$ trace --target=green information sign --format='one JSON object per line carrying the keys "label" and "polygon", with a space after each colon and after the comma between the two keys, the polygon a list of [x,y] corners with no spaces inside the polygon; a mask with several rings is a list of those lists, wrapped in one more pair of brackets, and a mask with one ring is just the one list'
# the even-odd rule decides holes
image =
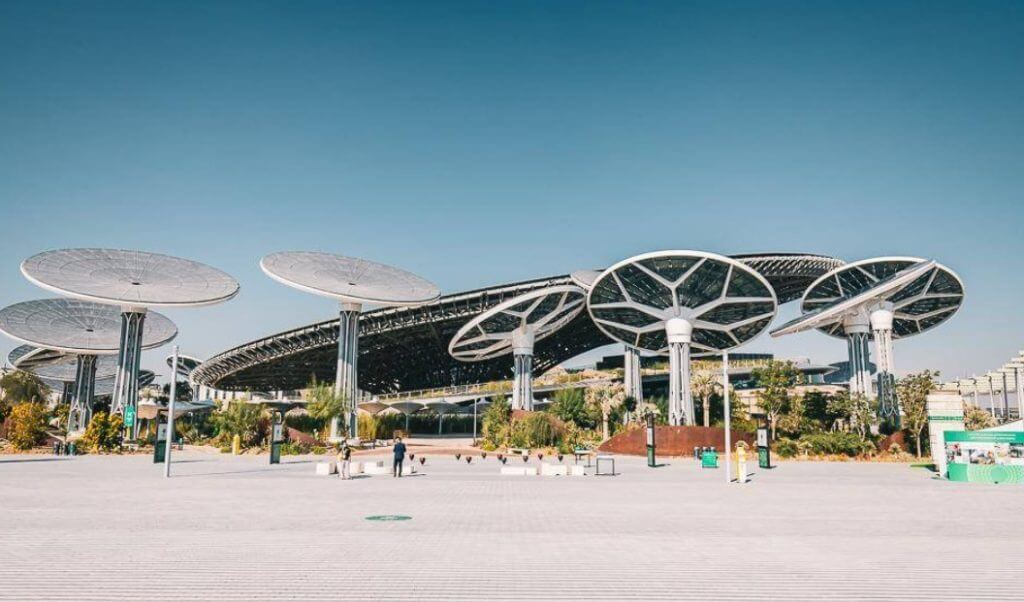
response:
{"label": "green information sign", "polygon": [[129,406],[125,408],[123,419],[123,423],[125,427],[133,427],[135,423],[136,411],[133,406]]}
{"label": "green information sign", "polygon": [[373,521],[387,522],[388,521],[402,521],[411,520],[412,516],[400,515],[372,515],[366,517],[365,516],[366,520]]}
{"label": "green information sign", "polygon": [[706,451],[702,453],[701,459],[702,463],[701,464],[702,468],[718,468],[718,454],[713,451]]}
{"label": "green information sign", "polygon": [[993,483],[1024,483],[1024,432],[1016,431],[945,431],[944,436],[948,479],[955,481]]}

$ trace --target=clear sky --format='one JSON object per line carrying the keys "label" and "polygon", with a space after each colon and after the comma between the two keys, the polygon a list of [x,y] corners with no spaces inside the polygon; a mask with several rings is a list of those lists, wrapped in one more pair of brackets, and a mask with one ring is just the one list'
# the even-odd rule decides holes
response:
{"label": "clear sky", "polygon": [[[408,2],[4,2],[0,7],[0,305],[49,296],[19,275],[19,261],[43,249],[79,246],[137,248],[197,259],[230,272],[243,284],[240,297],[220,307],[165,312],[179,325],[182,351],[204,357],[254,338],[333,315],[333,302],[288,289],[260,273],[259,257],[282,248],[327,250],[395,264],[434,280],[446,292],[605,265],[638,252],[669,248],[722,252],[801,251],[831,254],[849,260],[892,253],[935,258],[961,274],[968,291],[965,307],[949,322],[925,335],[896,343],[899,372],[931,367],[953,377],[994,368],[1024,347],[1022,260],[1024,256],[1024,4],[1016,2]],[[845,358],[845,343],[813,332],[780,339],[761,338],[744,349],[833,361]],[[167,350],[149,353],[144,364],[157,367]]]}

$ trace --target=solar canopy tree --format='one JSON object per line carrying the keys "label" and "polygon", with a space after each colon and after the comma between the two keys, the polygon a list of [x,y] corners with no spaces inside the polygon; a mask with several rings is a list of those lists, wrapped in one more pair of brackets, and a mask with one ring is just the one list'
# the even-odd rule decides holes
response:
{"label": "solar canopy tree", "polygon": [[[643,398],[640,353],[638,349],[626,343],[624,347],[623,364],[623,382],[626,395],[633,398],[637,404],[641,403]],[[590,270],[584,269],[572,272],[569,277],[583,289],[589,291],[602,272],[601,270]]]}
{"label": "solar canopy tree", "polygon": [[767,328],[775,314],[777,303],[773,289],[759,273],[736,260],[712,253],[674,250],[637,255],[611,266],[598,277],[588,295],[588,309],[595,324],[611,338],[640,349],[669,356],[669,423],[673,425],[694,425],[695,419],[690,384],[690,354],[716,355],[748,342]]}
{"label": "solar canopy tree", "polygon": [[[260,267],[269,277],[290,287],[314,294],[337,299],[340,304],[337,365],[335,385],[335,392],[343,397],[348,405],[348,432],[351,437],[357,437],[358,367],[359,318],[364,304],[383,306],[415,306],[436,300],[440,294],[438,286],[409,272],[390,266],[361,259],[320,252],[286,251],[268,255],[261,260]],[[331,426],[330,439],[339,439],[339,419],[333,419]]]}
{"label": "solar canopy tree", "polygon": [[43,288],[71,298],[120,307],[120,320],[118,350],[118,364],[112,403],[112,412],[131,415],[131,434],[134,439],[139,427],[133,416],[138,402],[140,364],[147,310],[151,307],[192,307],[216,304],[232,299],[238,292],[239,286],[236,280],[224,272],[194,261],[148,252],[111,249],[84,248],[47,251],[28,258],[21,265],[22,274],[33,283]]}
{"label": "solar canopy tree", "polygon": [[931,329],[947,320],[959,309],[964,297],[963,283],[955,273],[934,261],[911,257],[883,257],[855,262],[836,269],[815,281],[804,294],[801,304],[804,315],[773,330],[771,334],[775,337],[813,329],[847,340],[851,375],[850,390],[852,394],[872,396],[872,386],[869,368],[869,340],[873,338],[875,343],[875,362],[878,366],[877,389],[879,419],[898,425],[900,413],[895,391],[893,340],[916,335]]}
{"label": "solar canopy tree", "polygon": [[467,323],[454,335],[449,344],[449,353],[458,360],[469,362],[488,360],[512,353],[514,361],[512,409],[533,411],[532,364],[535,343],[553,333],[576,317],[584,308],[585,292],[582,288],[572,285],[559,285],[544,288],[525,293],[503,302],[482,313]]}
{"label": "solar canopy tree", "polygon": [[58,383],[63,390],[60,402],[69,404],[68,433],[77,433],[84,430],[90,419],[95,398],[103,392],[96,386],[105,382],[109,384],[116,372],[115,358],[111,355],[101,355],[97,356],[71,353],[27,345],[21,345],[10,352],[8,359],[12,366],[19,370],[32,373],[47,383]]}
{"label": "solar canopy tree", "polygon": [[[121,314],[114,306],[73,299],[58,298],[21,302],[0,310],[0,330],[13,339],[29,345],[75,356],[74,365],[74,390],[69,417],[69,433],[85,430],[91,413],[98,367],[104,366],[102,377],[112,370],[106,362],[98,361],[97,356],[117,354],[121,341]],[[168,342],[176,336],[178,330],[169,319],[153,311],[149,319],[150,326],[139,343],[141,349],[155,348]],[[34,353],[12,361],[19,368],[31,366]]]}

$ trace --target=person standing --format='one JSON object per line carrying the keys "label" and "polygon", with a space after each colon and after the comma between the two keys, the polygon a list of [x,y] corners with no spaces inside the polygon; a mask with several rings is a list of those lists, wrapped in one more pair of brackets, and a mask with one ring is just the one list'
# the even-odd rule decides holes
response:
{"label": "person standing", "polygon": [[350,469],[351,461],[351,449],[346,442],[343,442],[337,457],[340,468],[339,472],[340,478],[346,480],[351,479]]}
{"label": "person standing", "polygon": [[399,436],[396,440],[394,448],[393,477],[401,477],[404,458],[406,451],[406,447]]}

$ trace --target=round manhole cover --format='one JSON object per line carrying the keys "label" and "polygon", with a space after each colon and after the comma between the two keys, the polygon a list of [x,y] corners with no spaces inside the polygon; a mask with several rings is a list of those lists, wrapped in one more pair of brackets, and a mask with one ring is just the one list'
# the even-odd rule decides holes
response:
{"label": "round manhole cover", "polygon": [[411,520],[412,516],[400,515],[372,515],[366,517],[366,520],[375,521],[402,521]]}

